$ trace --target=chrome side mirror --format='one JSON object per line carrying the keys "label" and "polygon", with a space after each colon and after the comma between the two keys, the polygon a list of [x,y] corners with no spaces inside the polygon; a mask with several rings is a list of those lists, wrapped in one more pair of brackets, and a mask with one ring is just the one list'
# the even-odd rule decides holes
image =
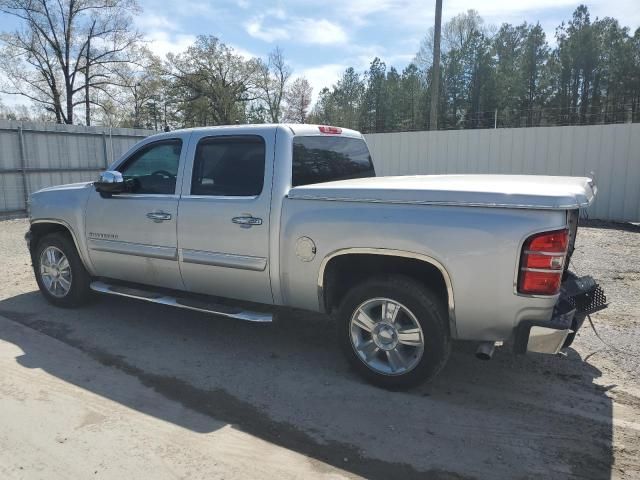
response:
{"label": "chrome side mirror", "polygon": [[123,177],[121,173],[117,171],[105,171],[100,173],[98,180],[94,184],[96,191],[107,196],[116,193],[120,193],[124,191],[124,187],[125,185]]}

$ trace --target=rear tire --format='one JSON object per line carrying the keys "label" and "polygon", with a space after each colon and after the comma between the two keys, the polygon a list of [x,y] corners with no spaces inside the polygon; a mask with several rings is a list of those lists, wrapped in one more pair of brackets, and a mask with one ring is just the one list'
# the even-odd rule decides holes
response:
{"label": "rear tire", "polygon": [[389,389],[404,389],[432,379],[442,370],[450,354],[451,346],[447,311],[440,299],[423,285],[406,276],[394,275],[372,278],[352,288],[345,296],[337,312],[339,326],[341,346],[351,366],[362,376],[375,385]]}
{"label": "rear tire", "polygon": [[67,234],[57,232],[43,236],[39,241],[33,253],[33,264],[36,281],[41,292],[48,302],[59,307],[71,308],[81,305],[90,300],[91,296],[90,283],[91,279],[80,258],[73,242]]}

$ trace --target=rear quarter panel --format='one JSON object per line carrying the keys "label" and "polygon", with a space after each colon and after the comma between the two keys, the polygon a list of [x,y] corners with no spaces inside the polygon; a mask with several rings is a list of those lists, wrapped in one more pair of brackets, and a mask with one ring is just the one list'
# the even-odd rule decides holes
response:
{"label": "rear quarter panel", "polygon": [[[433,258],[444,266],[450,278],[454,295],[455,331],[451,333],[458,339],[477,340],[503,340],[509,337],[516,324],[525,319],[549,320],[557,297],[538,298],[518,295],[515,290],[520,251],[523,241],[532,233],[560,228],[566,226],[566,211],[421,205],[403,205],[314,200],[297,200],[285,198],[283,207],[280,242],[280,281],[284,303],[292,306],[321,311],[318,292],[318,278],[323,259],[337,250],[352,248],[383,248],[423,254]],[[312,261],[303,261],[296,256],[296,242],[302,235],[314,240],[317,251]]]}

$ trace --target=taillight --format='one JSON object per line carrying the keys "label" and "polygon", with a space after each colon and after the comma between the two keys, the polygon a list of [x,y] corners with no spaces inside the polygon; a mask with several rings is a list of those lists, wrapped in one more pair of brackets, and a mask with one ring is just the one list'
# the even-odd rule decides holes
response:
{"label": "taillight", "polygon": [[566,229],[532,235],[526,240],[523,246],[520,265],[520,272],[518,282],[518,292],[526,294],[555,295],[560,289],[570,232]]}
{"label": "taillight", "polygon": [[342,133],[342,129],[338,127],[330,126],[318,126],[319,130],[321,133],[330,134],[340,134]]}
{"label": "taillight", "polygon": [[559,230],[558,231],[548,232],[532,236],[526,241],[529,243],[528,250],[537,251],[558,253],[562,253],[566,252],[569,238],[567,229]]}

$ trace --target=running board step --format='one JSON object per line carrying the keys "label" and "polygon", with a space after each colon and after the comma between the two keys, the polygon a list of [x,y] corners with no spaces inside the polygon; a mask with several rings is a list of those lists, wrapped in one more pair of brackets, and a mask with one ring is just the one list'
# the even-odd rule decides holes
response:
{"label": "running board step", "polygon": [[90,287],[93,291],[113,295],[137,299],[149,302],[213,314],[247,321],[258,322],[271,322],[273,318],[273,314],[266,312],[260,312],[247,310],[240,307],[220,304],[197,298],[182,297],[124,285],[112,284],[101,281],[92,281]]}

